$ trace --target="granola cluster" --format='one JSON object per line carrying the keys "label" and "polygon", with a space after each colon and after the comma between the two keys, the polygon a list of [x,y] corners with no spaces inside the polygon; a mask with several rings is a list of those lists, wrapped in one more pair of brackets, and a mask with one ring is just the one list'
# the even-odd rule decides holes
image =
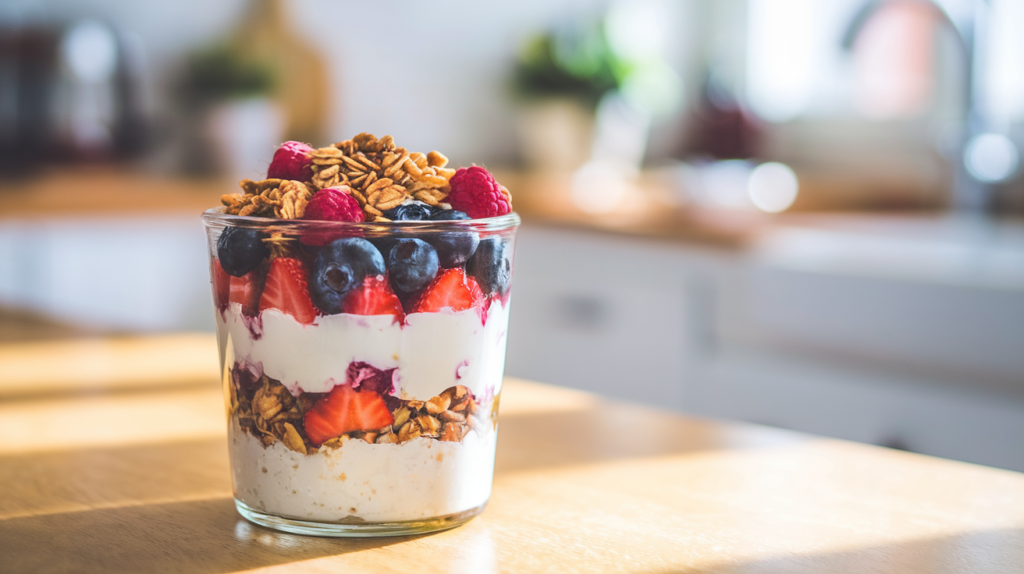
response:
{"label": "granola cluster", "polygon": [[247,179],[239,183],[245,194],[226,194],[221,197],[221,202],[227,207],[226,212],[233,215],[267,217],[282,219],[300,219],[304,215],[306,206],[317,190],[305,182],[277,179],[267,179],[257,182]]}
{"label": "granola cluster", "polygon": [[497,396],[486,410],[465,386],[457,385],[426,401],[401,399],[389,396],[394,423],[379,429],[349,432],[326,441],[317,448],[305,433],[303,422],[304,416],[324,394],[318,393],[302,393],[294,397],[283,384],[263,374],[254,384],[247,385],[235,375],[229,385],[231,416],[236,417],[241,428],[269,446],[279,441],[291,450],[304,454],[314,454],[323,449],[339,448],[347,439],[359,439],[371,444],[398,444],[421,437],[450,442],[461,442],[470,431],[484,432],[496,427],[499,398]]}
{"label": "granola cluster", "polygon": [[446,167],[448,160],[444,155],[436,151],[425,154],[396,146],[391,135],[378,139],[373,134],[361,133],[353,138],[311,151],[309,155],[312,178],[306,182],[275,179],[269,179],[258,182],[245,180],[239,183],[245,194],[230,194],[220,197],[228,214],[247,215],[293,219],[301,219],[310,197],[318,191],[327,188],[340,188],[357,200],[368,222],[391,222],[383,213],[412,199],[443,209],[452,209],[445,201],[451,189],[449,182],[457,171]]}

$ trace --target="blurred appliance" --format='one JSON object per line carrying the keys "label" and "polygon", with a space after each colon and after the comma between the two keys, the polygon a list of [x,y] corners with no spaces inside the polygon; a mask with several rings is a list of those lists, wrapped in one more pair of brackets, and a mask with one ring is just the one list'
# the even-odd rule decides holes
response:
{"label": "blurred appliance", "polygon": [[0,173],[23,171],[44,162],[118,158],[135,155],[143,149],[147,130],[140,99],[141,69],[141,52],[128,36],[119,33],[107,24],[93,20],[82,20],[63,27],[0,27]]}

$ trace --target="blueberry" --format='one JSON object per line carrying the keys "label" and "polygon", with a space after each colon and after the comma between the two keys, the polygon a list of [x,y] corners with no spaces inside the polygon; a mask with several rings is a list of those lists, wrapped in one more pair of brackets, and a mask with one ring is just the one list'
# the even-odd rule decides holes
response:
{"label": "blueberry", "polygon": [[408,294],[418,291],[427,285],[437,273],[439,266],[438,254],[432,246],[426,242],[418,239],[400,239],[390,252],[387,260],[391,284],[395,291]]}
{"label": "blueberry", "polygon": [[[471,230],[463,232],[449,232],[438,234],[427,239],[437,250],[441,266],[447,268],[459,267],[465,264],[476,250],[479,243],[479,235]],[[436,221],[444,221],[467,220],[472,219],[462,211],[438,209],[429,218]]]}
{"label": "blueberry", "polygon": [[320,249],[313,262],[309,280],[309,289],[312,302],[323,312],[329,314],[341,313],[341,301],[349,290],[356,286],[363,284],[363,280],[368,276],[382,275],[385,271],[384,259],[379,250],[366,239],[349,237],[336,240]]}
{"label": "blueberry", "polygon": [[507,243],[502,237],[489,237],[481,240],[475,254],[466,262],[466,272],[476,279],[485,294],[499,293],[502,297],[508,292],[511,278],[511,261]]}
{"label": "blueberry", "polygon": [[424,220],[428,219],[432,212],[431,206],[423,202],[413,200],[383,212],[383,216],[393,221],[401,221]]}
{"label": "blueberry", "polygon": [[464,232],[446,232],[429,237],[428,240],[437,251],[441,266],[447,268],[462,267],[475,252],[480,242],[479,235],[471,230]]}
{"label": "blueberry", "polygon": [[428,219],[439,221],[454,220],[467,220],[471,219],[465,212],[450,209],[436,209]]}
{"label": "blueberry", "polygon": [[232,276],[241,277],[254,270],[270,253],[269,249],[262,240],[266,235],[254,229],[229,227],[224,229],[217,242],[217,255],[220,263],[225,272]]}

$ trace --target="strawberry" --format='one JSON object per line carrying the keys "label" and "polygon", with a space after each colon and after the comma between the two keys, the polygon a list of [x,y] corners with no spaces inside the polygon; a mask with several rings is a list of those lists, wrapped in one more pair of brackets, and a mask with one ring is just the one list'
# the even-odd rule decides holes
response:
{"label": "strawberry", "polygon": [[213,287],[214,301],[217,308],[221,310],[225,309],[229,304],[230,284],[231,276],[225,272],[218,259],[211,260],[211,279]]}
{"label": "strawberry", "polygon": [[437,312],[447,308],[457,311],[461,311],[474,307],[482,308],[484,296],[477,282],[473,277],[467,276],[462,268],[444,269],[424,291],[414,305],[412,312]]}
{"label": "strawberry", "polygon": [[252,271],[240,277],[230,276],[228,298],[228,302],[241,304],[243,314],[250,315],[254,315],[257,309],[260,292],[257,277],[257,271]]}
{"label": "strawberry", "polygon": [[380,429],[392,424],[394,420],[382,396],[370,390],[355,390],[348,383],[334,387],[328,395],[317,402],[304,416],[304,427],[307,435],[311,442],[318,447],[326,441],[348,432]]}
{"label": "strawberry", "polygon": [[367,276],[361,286],[351,289],[345,296],[342,303],[342,312],[360,315],[393,315],[397,320],[401,321],[404,315],[403,309],[400,301],[391,288],[387,278],[379,276]]}
{"label": "strawberry", "polygon": [[307,280],[308,272],[305,265],[299,259],[279,257],[271,261],[264,288],[259,303],[259,311],[271,308],[279,310],[292,316],[299,322],[305,324],[312,324],[317,316],[317,311],[310,298]]}

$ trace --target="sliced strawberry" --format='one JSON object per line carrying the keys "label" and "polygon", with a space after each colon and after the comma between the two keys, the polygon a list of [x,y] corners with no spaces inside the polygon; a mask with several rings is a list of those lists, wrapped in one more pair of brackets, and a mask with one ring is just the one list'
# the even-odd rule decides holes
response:
{"label": "sliced strawberry", "polygon": [[391,289],[389,281],[382,276],[367,276],[362,286],[352,289],[345,297],[342,303],[342,312],[360,315],[392,315],[400,320],[405,316],[400,300]]}
{"label": "sliced strawberry", "polygon": [[310,298],[308,286],[308,272],[306,266],[299,259],[279,257],[271,261],[264,288],[259,303],[259,311],[271,308],[287,313],[303,324],[312,324],[317,316],[317,311]]}
{"label": "sliced strawberry", "polygon": [[336,386],[327,396],[319,400],[304,416],[304,427],[307,435],[312,443],[317,446],[330,439],[349,432],[381,429],[393,423],[394,419],[381,395],[369,390],[355,390],[348,384]]}
{"label": "sliced strawberry", "polygon": [[237,303],[241,304],[243,313],[247,315],[254,315],[257,310],[259,299],[259,288],[257,275],[257,271],[253,271],[241,277],[236,277],[230,276],[228,298],[229,303]]}
{"label": "sliced strawberry", "polygon": [[211,260],[211,279],[213,287],[214,299],[216,307],[221,310],[227,307],[229,301],[231,276],[226,273],[222,267],[218,259]]}
{"label": "sliced strawberry", "polygon": [[447,308],[457,311],[461,311],[475,307],[482,307],[484,300],[483,294],[476,280],[472,276],[467,276],[462,268],[444,269],[424,291],[414,305],[412,312],[437,312]]}

